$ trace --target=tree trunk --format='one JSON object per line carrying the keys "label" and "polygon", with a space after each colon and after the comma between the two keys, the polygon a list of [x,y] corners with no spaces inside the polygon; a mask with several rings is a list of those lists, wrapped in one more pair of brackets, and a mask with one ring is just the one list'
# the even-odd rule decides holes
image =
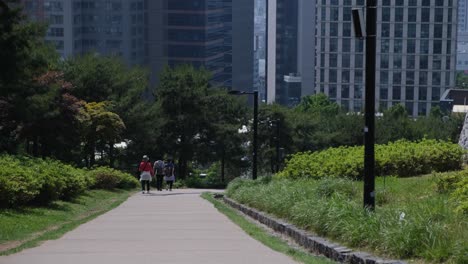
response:
{"label": "tree trunk", "polygon": [[33,143],[33,156],[36,157],[37,157],[39,153],[38,152],[39,148],[38,143],[39,145],[38,140],[39,142],[38,136],[34,136]]}
{"label": "tree trunk", "polygon": [[225,180],[225,148],[223,147],[222,151],[221,168],[221,180],[224,184]]}
{"label": "tree trunk", "polygon": [[109,166],[112,168],[114,168],[114,160],[115,162],[114,153],[114,144],[115,143],[111,142],[109,144],[109,161],[110,159]]}
{"label": "tree trunk", "polygon": [[183,153],[179,158],[178,166],[179,170],[179,178],[181,179],[185,179],[187,174],[187,162],[185,158],[183,157]]}
{"label": "tree trunk", "polygon": [[93,138],[89,143],[88,147],[89,163],[89,167],[90,167],[94,166],[95,162],[95,141]]}

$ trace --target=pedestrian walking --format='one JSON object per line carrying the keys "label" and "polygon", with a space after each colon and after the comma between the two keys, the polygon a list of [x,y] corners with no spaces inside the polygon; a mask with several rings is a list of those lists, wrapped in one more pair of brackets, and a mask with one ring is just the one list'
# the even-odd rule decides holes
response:
{"label": "pedestrian walking", "polygon": [[164,161],[160,160],[155,161],[155,162],[153,167],[155,172],[156,178],[156,187],[158,191],[162,191],[162,186],[164,175],[164,168],[165,166]]}
{"label": "pedestrian walking", "polygon": [[149,157],[146,155],[144,155],[142,161],[139,166],[140,178],[140,180],[142,188],[142,193],[144,194],[146,188],[147,193],[150,193],[150,183],[154,174],[154,172],[150,160],[149,162]]}
{"label": "pedestrian walking", "polygon": [[164,172],[165,174],[164,179],[166,182],[166,190],[172,191],[173,184],[175,180],[174,167],[175,167],[171,160],[168,160],[165,164],[164,168]]}

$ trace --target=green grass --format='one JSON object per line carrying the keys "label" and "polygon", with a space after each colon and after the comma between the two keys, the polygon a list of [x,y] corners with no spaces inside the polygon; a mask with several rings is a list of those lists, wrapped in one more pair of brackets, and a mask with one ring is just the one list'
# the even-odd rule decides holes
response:
{"label": "green grass", "polygon": [[313,264],[326,264],[335,263],[330,261],[323,257],[314,256],[304,251],[296,249],[290,246],[283,240],[270,234],[265,230],[257,225],[247,220],[233,209],[221,202],[212,197],[211,193],[203,193],[202,197],[212,203],[219,211],[225,215],[232,221],[240,227],[248,234],[255,239],[259,241],[265,245],[278,252],[285,254],[302,263]]}
{"label": "green grass", "polygon": [[438,175],[410,178],[378,178],[376,183],[377,199],[377,207],[374,214],[362,209],[362,182],[331,178],[319,180],[304,180],[261,179],[257,181],[245,180],[236,180],[229,185],[226,195],[239,202],[284,219],[302,228],[333,240],[352,248],[364,249],[379,255],[395,258],[414,259],[428,263],[468,263],[468,220],[467,215],[455,213],[455,205],[451,201],[449,195],[437,193],[436,182]]}
{"label": "green grass", "polygon": [[134,191],[117,190],[113,191],[99,190],[86,191],[86,192],[71,202],[59,201],[55,202],[47,207],[27,207],[19,209],[0,209],[0,249],[2,249],[1,255],[6,255],[18,252],[26,248],[37,246],[41,241],[55,239],[59,238],[65,233],[90,220],[116,207],[126,200]]}

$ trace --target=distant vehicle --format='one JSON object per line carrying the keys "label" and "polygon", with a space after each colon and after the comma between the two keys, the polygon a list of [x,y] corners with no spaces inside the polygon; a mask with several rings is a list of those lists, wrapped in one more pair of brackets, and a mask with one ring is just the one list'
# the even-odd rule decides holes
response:
{"label": "distant vehicle", "polygon": [[206,173],[203,173],[199,174],[199,177],[202,178],[206,178],[207,176],[207,174]]}

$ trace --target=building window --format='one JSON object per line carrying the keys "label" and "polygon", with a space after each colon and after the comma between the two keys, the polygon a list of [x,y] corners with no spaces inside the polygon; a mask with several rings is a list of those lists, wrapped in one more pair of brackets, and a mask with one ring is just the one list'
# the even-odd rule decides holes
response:
{"label": "building window", "polygon": [[405,92],[406,98],[406,100],[413,100],[414,98],[414,86],[406,86]]}
{"label": "building window", "polygon": [[64,35],[64,29],[62,28],[58,28],[52,27],[48,29],[48,31],[47,36],[52,37],[63,37]]}

